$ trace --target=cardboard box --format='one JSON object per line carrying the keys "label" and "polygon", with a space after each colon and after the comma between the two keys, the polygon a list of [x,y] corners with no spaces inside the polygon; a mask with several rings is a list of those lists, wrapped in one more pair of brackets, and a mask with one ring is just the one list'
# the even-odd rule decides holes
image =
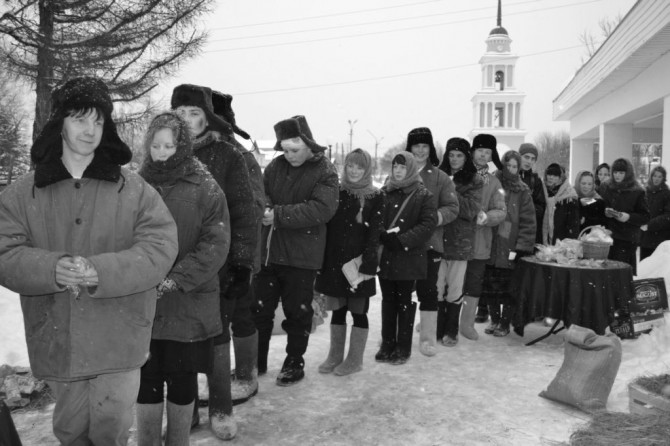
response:
{"label": "cardboard box", "polygon": [[649,333],[654,326],[660,326],[665,324],[664,312],[668,310],[668,303],[667,292],[663,278],[633,280],[633,285],[634,295],[628,304],[628,308],[617,312],[615,319],[610,326],[610,331],[623,339],[628,339],[633,338],[642,333]]}
{"label": "cardboard box", "polygon": [[670,412],[670,399],[664,397],[653,393],[636,384],[629,384],[629,410],[631,414],[652,415],[657,415]]}

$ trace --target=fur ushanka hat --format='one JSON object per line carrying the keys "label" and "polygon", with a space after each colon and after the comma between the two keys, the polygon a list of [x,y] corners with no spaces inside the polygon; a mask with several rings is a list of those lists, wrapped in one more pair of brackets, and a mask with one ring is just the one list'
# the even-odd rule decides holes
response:
{"label": "fur ushanka hat", "polygon": [[52,92],[52,109],[49,119],[31,146],[31,162],[37,166],[61,159],[62,153],[62,131],[64,119],[73,112],[95,109],[104,117],[103,131],[101,141],[95,152],[96,156],[107,163],[119,166],[126,164],[132,159],[132,153],[128,146],[120,139],[115,124],[112,119],[113,105],[107,86],[99,79],[91,77],[78,77],[70,80]]}
{"label": "fur ushanka hat", "polygon": [[212,101],[214,113],[224,119],[231,127],[233,132],[239,135],[246,140],[250,140],[250,135],[246,132],[238,127],[236,124],[235,114],[232,108],[232,102],[233,98],[232,95],[223,93],[216,91],[212,91]]}
{"label": "fur ushanka hat", "polygon": [[174,88],[171,100],[171,108],[174,110],[181,106],[193,106],[198,107],[203,110],[207,119],[209,129],[220,132],[224,134],[230,134],[233,130],[232,126],[221,117],[216,114],[214,110],[212,95],[212,90],[208,87],[189,84],[182,84]]}
{"label": "fur ushanka hat", "polygon": [[472,143],[471,153],[472,153],[474,157],[474,151],[478,149],[490,149],[492,152],[491,156],[491,160],[498,169],[502,169],[503,166],[500,160],[499,155],[497,151],[497,141],[494,135],[486,134],[478,134],[474,139]]}
{"label": "fur ushanka hat", "polygon": [[426,127],[419,127],[411,130],[408,134],[407,138],[406,151],[411,152],[412,146],[418,144],[426,144],[430,147],[429,156],[429,161],[434,166],[439,166],[439,161],[433,139],[432,133],[430,129]]}
{"label": "fur ushanka hat", "polygon": [[274,125],[277,142],[274,148],[277,151],[282,151],[281,142],[283,140],[298,137],[309,147],[312,152],[316,153],[325,151],[326,147],[318,145],[314,140],[311,131],[304,115],[296,115],[294,117],[281,121]]}

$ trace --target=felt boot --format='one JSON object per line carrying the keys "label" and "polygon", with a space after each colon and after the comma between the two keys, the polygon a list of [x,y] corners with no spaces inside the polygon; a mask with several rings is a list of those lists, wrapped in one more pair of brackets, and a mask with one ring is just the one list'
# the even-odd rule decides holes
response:
{"label": "felt boot", "polygon": [[258,371],[257,367],[258,349],[258,331],[250,336],[244,337],[232,337],[233,341],[236,367],[231,384],[231,393],[233,405],[241,404],[247,401],[258,393]]}
{"label": "felt boot", "polygon": [[164,402],[150,404],[136,404],[137,433],[137,442],[138,446],[162,446],[162,430],[163,408]]}
{"label": "felt boot", "polygon": [[395,304],[382,301],[381,307],[382,319],[382,325],[381,330],[382,340],[379,351],[375,354],[375,360],[379,362],[390,362],[394,350],[396,345],[397,329],[397,309]]}
{"label": "felt boot", "polygon": [[214,357],[212,373],[207,375],[209,388],[209,400],[208,409],[211,429],[218,438],[224,440],[230,440],[235,437],[237,430],[237,425],[233,417],[233,409],[231,393],[230,347],[230,342],[214,346]]}
{"label": "felt boot", "polygon": [[369,329],[365,328],[361,328],[353,326],[351,331],[349,349],[346,359],[334,369],[335,375],[342,376],[348,375],[362,370],[363,356],[368,336]]}
{"label": "felt boot", "polygon": [[445,346],[451,347],[455,346],[458,342],[459,323],[461,308],[461,303],[446,302],[446,309],[445,324],[444,335],[442,339],[442,344]]}
{"label": "felt boot", "polygon": [[398,305],[397,314],[398,312],[398,330],[396,347],[391,358],[391,363],[394,365],[400,365],[406,363],[411,354],[414,320],[417,306],[416,302],[412,302],[408,305]]}
{"label": "felt boot", "polygon": [[475,323],[483,323],[487,321],[489,317],[489,311],[488,307],[484,304],[479,303],[477,310],[477,313],[475,319]]}
{"label": "felt boot", "polygon": [[445,301],[438,301],[438,305],[436,325],[436,341],[441,341],[445,331],[447,302]]}
{"label": "felt boot", "polygon": [[318,370],[321,373],[332,373],[335,368],[336,367],[341,364],[344,358],[344,352],[346,337],[347,325],[336,325],[330,324],[330,346],[327,359],[321,364],[319,365]]}
{"label": "felt boot", "polygon": [[459,331],[465,337],[471,340],[478,340],[479,337],[477,332],[474,327],[475,319],[479,298],[468,296],[464,296]]}
{"label": "felt boot", "polygon": [[166,405],[167,407],[167,430],[165,442],[165,446],[188,446],[191,427],[192,414],[194,403],[183,405],[178,405],[168,401]]}
{"label": "felt boot", "polygon": [[420,311],[421,324],[419,349],[422,354],[426,356],[433,356],[437,353],[436,344],[437,323],[438,311]]}

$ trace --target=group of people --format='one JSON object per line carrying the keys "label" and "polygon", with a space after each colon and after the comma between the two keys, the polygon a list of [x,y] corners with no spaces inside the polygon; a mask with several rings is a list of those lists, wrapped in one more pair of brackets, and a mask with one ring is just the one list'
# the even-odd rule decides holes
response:
{"label": "group of people", "polygon": [[[149,124],[144,143],[144,158],[138,173],[125,168],[133,154],[117,133],[109,91],[102,81],[89,77],[72,79],[52,92],[52,114],[30,149],[34,169],[0,194],[0,285],[20,293],[31,368],[35,376],[47,380],[56,399],[52,425],[60,443],[126,445],[135,409],[139,445],[187,445],[191,429],[199,423],[198,373],[207,374],[209,426],[217,437],[230,441],[238,432],[232,408],[258,393],[258,375],[266,373],[275,312],[281,301],[287,353],[275,383],[285,387],[303,380],[306,352],[313,322],[315,293],[325,295],[326,309],[332,311],[329,352],[317,371],[342,376],[362,371],[369,326],[367,314],[378,276],[381,289],[381,342],[374,360],[399,365],[410,359],[417,305],[411,298],[416,291],[420,315],[419,351],[428,357],[437,354],[437,344],[456,346],[460,335],[477,341],[475,322],[490,319],[485,334],[507,336],[513,311],[512,274],[518,259],[533,252],[535,244],[576,237],[582,228],[601,223],[613,230],[612,258],[634,264],[638,243],[643,257],[670,236],[670,196],[663,167],[654,168],[645,192],[636,182],[631,162],[625,159],[578,174],[574,188],[567,182],[564,168],[552,163],[541,178],[533,169],[539,150],[528,142],[499,156],[495,136],[480,133],[471,142],[459,137],[450,138],[440,162],[431,131],[424,127],[409,131],[406,150],[394,155],[390,174],[381,189],[372,182],[373,160],[362,148],[350,151],[339,176],[324,147],[315,141],[304,115],[283,120],[275,125],[277,155],[262,172],[252,153],[244,149],[235,136],[250,137],[237,126],[231,96],[203,86],[184,84],[174,88],[170,110],[157,114]],[[358,276],[354,282],[343,273],[343,266],[354,263]],[[348,313],[353,321],[346,356]],[[162,432],[163,412],[167,412],[167,430]],[[236,368],[231,374],[231,342]]]}

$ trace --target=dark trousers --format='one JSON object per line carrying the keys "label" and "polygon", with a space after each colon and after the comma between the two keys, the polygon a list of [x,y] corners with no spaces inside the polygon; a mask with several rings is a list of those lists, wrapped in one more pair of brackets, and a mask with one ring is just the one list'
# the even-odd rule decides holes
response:
{"label": "dark trousers", "polygon": [[438,307],[437,302],[438,291],[437,288],[437,280],[442,254],[433,250],[427,250],[427,274],[425,279],[416,281],[416,293],[420,304],[419,311],[436,311]]}
{"label": "dark trousers", "polygon": [[243,295],[237,296],[230,295],[226,287],[226,278],[228,274],[228,264],[225,264],[219,274],[221,287],[220,298],[220,311],[222,323],[224,328],[222,333],[214,338],[214,345],[220,345],[231,341],[230,328],[232,328],[233,336],[241,338],[253,335],[256,331],[254,320],[251,309],[251,305],[254,300],[253,286],[249,286],[249,292]]}
{"label": "dark trousers", "polygon": [[390,303],[396,305],[410,305],[415,281],[410,280],[389,280],[380,278],[379,281],[382,293],[382,298],[383,302]]}
{"label": "dark trousers", "polygon": [[640,247],[640,261],[641,261],[650,256],[653,254],[656,248]]}
{"label": "dark trousers", "polygon": [[306,350],[308,338],[311,331],[313,314],[312,304],[314,283],[316,276],[316,270],[274,264],[262,267],[260,272],[255,276],[253,281],[254,291],[257,300],[254,317],[254,321],[259,333],[259,337],[269,336],[273,329],[275,311],[281,299],[282,307],[286,319],[282,322],[282,328],[288,335],[286,351],[287,355],[301,357]]}
{"label": "dark trousers", "polygon": [[610,248],[608,259],[613,260],[624,262],[630,264],[632,268],[633,275],[636,275],[636,254],[637,246],[632,242],[614,239],[614,243]]}

